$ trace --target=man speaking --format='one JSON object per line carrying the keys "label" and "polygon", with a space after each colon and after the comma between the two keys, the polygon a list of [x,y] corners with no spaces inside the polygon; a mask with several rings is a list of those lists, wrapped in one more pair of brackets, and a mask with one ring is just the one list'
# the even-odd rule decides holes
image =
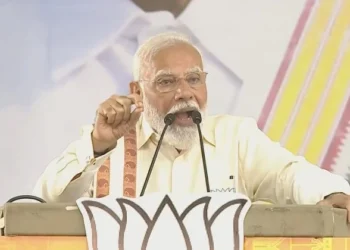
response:
{"label": "man speaking", "polygon": [[175,193],[179,194],[213,192],[238,192],[246,195],[253,201],[263,201],[279,204],[325,204],[350,209],[350,186],[343,178],[311,164],[303,158],[294,155],[271,140],[259,130],[254,119],[226,115],[206,116],[207,93],[206,76],[209,72],[205,72],[200,51],[185,37],[176,33],[164,33],[151,38],[141,45],[135,55],[133,69],[134,81],[130,83],[130,95],[126,96],[113,95],[102,103],[97,109],[95,123],[82,129],[81,138],[70,144],[62,154],[51,162],[36,184],[34,193],[49,202],[72,202],[83,196],[97,197],[99,180],[96,176],[100,167],[108,160],[110,167],[108,187],[110,194],[116,197],[125,195],[133,197],[155,192]]}

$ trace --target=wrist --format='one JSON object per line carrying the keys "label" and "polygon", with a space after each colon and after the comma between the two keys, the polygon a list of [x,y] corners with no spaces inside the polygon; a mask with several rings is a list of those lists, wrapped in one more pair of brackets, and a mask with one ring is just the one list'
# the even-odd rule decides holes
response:
{"label": "wrist", "polygon": [[96,155],[100,156],[107,153],[108,152],[114,148],[115,148],[117,143],[115,142],[107,142],[103,140],[99,140],[98,137],[95,136],[93,132],[91,136],[92,142],[94,155]]}
{"label": "wrist", "polygon": [[106,154],[111,150],[108,148],[104,151],[95,151],[94,149],[93,155],[94,153],[94,158],[97,158]]}

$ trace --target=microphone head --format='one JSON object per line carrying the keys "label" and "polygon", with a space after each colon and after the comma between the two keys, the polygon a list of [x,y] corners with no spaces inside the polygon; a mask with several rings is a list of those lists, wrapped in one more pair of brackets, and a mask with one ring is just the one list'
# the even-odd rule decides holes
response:
{"label": "microphone head", "polygon": [[164,119],[164,123],[167,125],[171,125],[175,120],[175,115],[176,114],[170,113],[166,115]]}
{"label": "microphone head", "polygon": [[202,118],[200,112],[196,110],[195,110],[191,112],[191,116],[194,123],[196,124],[200,124],[202,122]]}

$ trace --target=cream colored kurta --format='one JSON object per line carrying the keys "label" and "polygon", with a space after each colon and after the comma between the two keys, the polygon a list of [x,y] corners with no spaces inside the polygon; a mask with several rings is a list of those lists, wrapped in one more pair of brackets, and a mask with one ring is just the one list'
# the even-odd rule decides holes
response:
{"label": "cream colored kurta", "polygon": [[[254,119],[225,115],[207,117],[203,126],[203,133],[211,192],[223,191],[244,193],[253,201],[264,201],[281,204],[291,203],[304,204],[313,204],[323,199],[326,195],[336,192],[342,192],[350,194],[349,184],[341,177],[319,168],[309,163],[302,157],[295,156],[278,144],[273,142],[259,130]],[[60,157],[53,160],[48,166],[36,184],[34,194],[43,198],[49,202],[73,202],[81,196],[93,196],[94,182],[97,170],[110,155],[111,159],[110,182],[110,195],[115,197],[122,196],[123,187],[124,143],[123,139],[119,140],[116,148],[105,155],[94,160],[91,138],[92,126],[88,126],[82,129],[81,139],[70,144]],[[198,140],[197,144],[190,150],[179,153],[171,146],[163,142],[145,194],[153,192],[169,192],[181,194],[192,193],[206,193],[206,187],[200,149]],[[137,157],[137,195],[141,191],[150,163],[156,148],[158,137],[153,131],[145,120],[141,118],[136,127],[138,152]],[[71,182],[72,178],[82,172],[79,178]]]}

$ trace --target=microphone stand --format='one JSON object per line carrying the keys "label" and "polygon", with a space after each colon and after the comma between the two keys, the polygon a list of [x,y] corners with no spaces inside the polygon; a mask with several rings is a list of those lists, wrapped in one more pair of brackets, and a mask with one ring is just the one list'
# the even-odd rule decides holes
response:
{"label": "microphone stand", "polygon": [[149,179],[153,170],[155,162],[157,158],[158,153],[160,149],[161,144],[163,140],[163,138],[167,129],[175,120],[175,115],[171,113],[169,115],[168,113],[164,119],[165,126],[162,132],[158,143],[153,157],[144,183],[141,191],[140,196],[143,196],[144,194],[149,181]]}
{"label": "microphone stand", "polygon": [[196,111],[192,111],[191,114],[192,119],[195,124],[197,125],[199,136],[201,152],[202,159],[204,172],[205,178],[206,188],[207,192],[210,192],[210,188],[208,174],[206,160],[204,148],[204,146],[202,134],[200,126],[201,121],[202,123],[202,118],[200,112]]}

